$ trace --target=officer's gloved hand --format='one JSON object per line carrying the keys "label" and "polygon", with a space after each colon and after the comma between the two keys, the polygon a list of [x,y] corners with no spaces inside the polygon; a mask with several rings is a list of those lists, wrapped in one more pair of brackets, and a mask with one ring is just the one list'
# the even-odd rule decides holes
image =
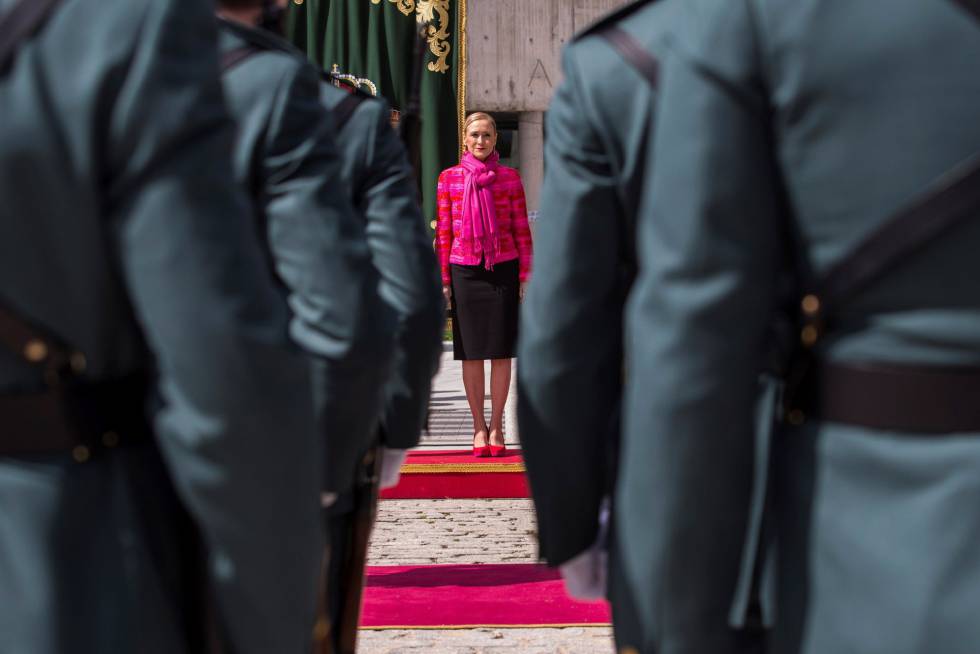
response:
{"label": "officer's gloved hand", "polygon": [[564,583],[566,591],[571,597],[582,600],[596,600],[604,598],[606,594],[607,568],[607,561],[608,557],[606,549],[596,544],[559,567]]}
{"label": "officer's gloved hand", "polygon": [[401,467],[407,455],[407,450],[383,448],[379,483],[382,490],[388,489],[397,485],[399,481]]}
{"label": "officer's gloved hand", "polygon": [[607,547],[611,507],[610,499],[605,497],[600,507],[598,519],[598,536],[595,544],[586,550],[559,567],[567,593],[572,597],[582,600],[596,600],[604,598],[606,594],[608,557]]}

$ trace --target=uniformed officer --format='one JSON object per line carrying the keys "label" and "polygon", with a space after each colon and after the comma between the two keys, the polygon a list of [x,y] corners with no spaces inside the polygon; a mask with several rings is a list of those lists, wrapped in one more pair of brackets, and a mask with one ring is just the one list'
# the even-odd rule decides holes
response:
{"label": "uniformed officer", "polygon": [[[607,513],[614,485],[623,372],[622,332],[624,304],[635,273],[635,220],[648,191],[656,93],[656,69],[674,3],[635,3],[607,17],[576,37],[563,53],[563,79],[547,112],[544,179],[536,237],[538,264],[522,313],[518,405],[521,439],[537,511],[540,554],[550,565],[561,565],[569,593],[588,599],[605,594],[607,540],[599,517]],[[612,600],[617,641],[622,645],[639,642],[629,594],[618,573],[619,557],[613,554],[609,595]],[[619,51],[624,41],[645,54],[645,63],[637,66]]]}
{"label": "uniformed officer", "polygon": [[973,64],[980,59],[980,24],[956,2],[781,0],[690,0],[679,5],[666,58],[662,59],[651,186],[638,211],[638,277],[627,318],[628,385],[615,529],[644,626],[643,652],[745,652],[729,621],[751,502],[755,381],[779,298],[777,281],[790,273],[798,277],[799,350],[792,358],[782,425],[773,445],[770,518],[777,542],[776,623],[769,649],[779,654],[838,652],[966,654],[980,641],[980,552],[975,543],[980,524],[980,428],[975,391],[980,372],[980,290],[971,282],[980,272],[976,155],[980,149],[980,80]]}
{"label": "uniformed officer", "polygon": [[[380,442],[382,446],[381,487],[394,486],[407,449],[417,445],[426,415],[432,380],[439,362],[444,311],[437,265],[419,205],[415,178],[404,147],[390,122],[390,109],[385,101],[362,92],[341,90],[328,81],[321,82],[321,101],[331,115],[342,160],[339,183],[350,191],[354,209],[364,223],[373,264],[380,277],[379,297],[398,317],[394,366],[385,388],[385,406],[381,417]],[[338,499],[328,509],[328,538],[331,544],[331,562],[328,588],[334,636],[341,637],[339,613],[342,607],[340,573],[353,517],[352,488],[339,488]],[[327,441],[327,466],[351,466],[338,450],[336,439]],[[328,473],[329,479],[338,479],[343,471]],[[364,457],[364,450],[354,453]],[[361,444],[366,449],[371,443]]]}
{"label": "uniformed officer", "polygon": [[[248,212],[245,198],[233,183],[228,159],[233,129],[221,97],[213,15],[197,0],[0,0],[0,49],[18,42],[0,64],[0,305],[0,651],[7,653],[199,652],[217,641],[226,652],[309,652],[322,539],[318,521],[316,443],[306,362],[286,340],[288,312],[266,268],[251,224],[236,218]],[[207,549],[207,576],[198,574],[200,544]],[[214,619],[209,633],[200,623],[206,615]]]}
{"label": "uniformed officer", "polygon": [[354,210],[364,223],[373,265],[380,279],[378,290],[380,299],[397,315],[396,346],[393,369],[385,389],[385,404],[381,422],[390,481],[396,479],[398,459],[404,457],[404,451],[417,445],[426,415],[432,380],[440,361],[443,308],[435,258],[419,205],[416,181],[403,144],[390,124],[390,109],[383,99],[360,92],[343,90],[324,80],[320,87],[321,101],[333,120],[341,162],[340,184],[350,192]]}
{"label": "uniformed officer", "polygon": [[324,491],[335,495],[352,485],[358,458],[373,440],[383,400],[382,387],[389,374],[397,315],[378,296],[378,279],[367,245],[365,224],[354,214],[349,191],[342,175],[330,118],[320,100],[320,76],[302,54],[274,33],[285,0],[220,0],[219,46],[224,66],[224,88],[238,131],[233,158],[236,178],[248,189],[256,204],[255,224],[266,233],[273,267],[287,289],[298,322],[292,336],[312,355],[316,412],[320,428],[328,444]]}

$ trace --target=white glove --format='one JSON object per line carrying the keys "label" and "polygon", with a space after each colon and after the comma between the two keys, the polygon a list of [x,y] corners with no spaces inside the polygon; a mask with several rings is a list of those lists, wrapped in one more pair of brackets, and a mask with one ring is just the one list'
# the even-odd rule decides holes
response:
{"label": "white glove", "polygon": [[608,557],[607,547],[610,513],[610,502],[607,496],[600,505],[598,537],[594,545],[559,567],[567,594],[574,598],[582,600],[595,600],[602,599],[606,596]]}
{"label": "white glove", "polygon": [[381,491],[383,490],[395,487],[399,481],[401,468],[407,456],[407,450],[383,448],[379,483]]}
{"label": "white glove", "polygon": [[559,567],[562,576],[567,594],[577,599],[584,600],[596,600],[604,598],[606,593],[607,563],[608,556],[606,550],[598,545],[594,545]]}

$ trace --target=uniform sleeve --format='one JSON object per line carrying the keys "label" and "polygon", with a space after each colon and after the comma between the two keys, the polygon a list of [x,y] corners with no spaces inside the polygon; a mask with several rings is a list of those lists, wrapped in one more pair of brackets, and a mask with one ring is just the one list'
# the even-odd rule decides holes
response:
{"label": "uniform sleeve", "polygon": [[515,175],[514,183],[511,189],[511,195],[510,199],[512,215],[512,221],[511,225],[514,240],[519,256],[519,278],[521,282],[525,282],[529,279],[531,271],[533,251],[532,237],[528,219],[524,187],[519,177]]}
{"label": "uniform sleeve", "polygon": [[371,263],[364,224],[354,213],[348,188],[340,182],[341,165],[329,118],[320,101],[319,81],[313,68],[304,65],[293,69],[295,74],[283,80],[268,131],[264,159],[265,209],[275,267],[287,288],[295,317],[291,330],[297,342],[313,355],[315,404],[319,430],[326,440],[326,491],[342,491],[352,484],[355,464],[374,439],[382,405],[382,391],[393,350],[394,313],[378,298],[378,276]]}
{"label": "uniform sleeve", "polygon": [[443,171],[439,178],[437,188],[437,246],[442,282],[443,286],[449,286],[451,282],[449,271],[449,259],[453,240],[452,225],[451,201],[448,171]]}
{"label": "uniform sleeve", "polygon": [[113,108],[110,127],[103,139],[101,168],[108,181],[106,212],[121,256],[120,269],[158,365],[163,406],[156,419],[157,436],[172,478],[209,546],[210,591],[230,649],[250,653],[309,650],[315,603],[315,585],[323,539],[319,525],[317,452],[307,367],[286,339],[287,311],[264,264],[243,194],[234,186],[230,158],[233,129],[224,107],[218,76],[213,15],[196,0],[153,0],[136,36],[126,72],[106,105]]}
{"label": "uniform sleeve", "polygon": [[599,509],[603,495],[609,492],[606,464],[610,457],[609,424],[617,414],[621,380],[621,330],[622,294],[619,257],[621,208],[617,194],[617,179],[597,133],[601,128],[584,109],[581,74],[572,50],[564,56],[564,79],[553,99],[547,115],[546,165],[541,198],[541,217],[537,224],[537,268],[523,307],[520,332],[518,410],[521,438],[538,517],[541,554],[551,565],[560,565],[593,544],[597,536]]}
{"label": "uniform sleeve", "polygon": [[381,277],[380,294],[382,299],[398,316],[393,372],[386,385],[383,419],[385,446],[404,449],[417,445],[428,405],[432,379],[439,362],[443,305],[435,254],[419,207],[413,173],[404,148],[390,124],[386,104],[379,102],[362,103],[357,113],[366,119],[364,178],[358,185],[362,191],[357,203],[366,221],[367,237],[373,262]]}
{"label": "uniform sleeve", "polygon": [[[663,63],[655,142],[651,202],[641,207],[638,228],[639,276],[627,319],[628,377],[623,450],[616,506],[626,518],[617,522],[617,535],[642,613],[659,616],[655,644],[661,648],[682,633],[696,651],[737,652],[727,622],[738,573],[749,509],[753,469],[753,414],[766,328],[773,311],[774,281],[779,270],[780,234],[776,164],[770,148],[770,130],[747,3],[695,2],[684,6],[691,15],[677,30],[671,51]],[[683,602],[661,595],[663,589],[679,587],[698,589]]]}

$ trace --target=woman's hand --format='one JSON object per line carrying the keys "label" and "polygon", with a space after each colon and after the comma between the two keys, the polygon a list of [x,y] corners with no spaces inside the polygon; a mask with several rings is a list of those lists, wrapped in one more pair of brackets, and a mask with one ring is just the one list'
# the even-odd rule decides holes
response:
{"label": "woman's hand", "polygon": [[443,294],[448,307],[451,303],[452,291],[450,286],[443,286],[442,288]]}
{"label": "woman's hand", "polygon": [[523,302],[525,298],[526,292],[527,282],[521,282],[519,288],[519,301]]}

